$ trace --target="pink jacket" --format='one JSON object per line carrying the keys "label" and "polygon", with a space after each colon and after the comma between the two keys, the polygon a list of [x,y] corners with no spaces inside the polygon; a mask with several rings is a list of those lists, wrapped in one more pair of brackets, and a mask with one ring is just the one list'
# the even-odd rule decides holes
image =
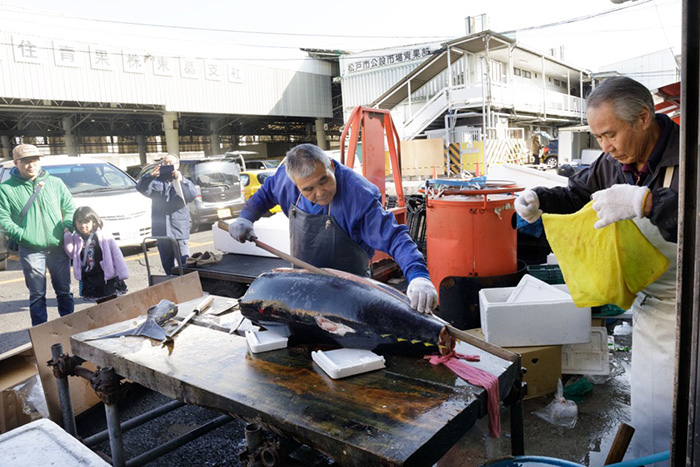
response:
{"label": "pink jacket", "polygon": [[[104,272],[105,281],[117,277],[123,280],[127,279],[129,276],[128,268],[124,258],[119,248],[111,235],[99,229],[95,233],[99,245],[102,251],[103,258],[100,264]],[[73,267],[74,275],[76,280],[81,280],[81,258],[80,254],[84,244],[82,237],[77,233],[64,232],[64,248],[67,254],[73,261]]]}

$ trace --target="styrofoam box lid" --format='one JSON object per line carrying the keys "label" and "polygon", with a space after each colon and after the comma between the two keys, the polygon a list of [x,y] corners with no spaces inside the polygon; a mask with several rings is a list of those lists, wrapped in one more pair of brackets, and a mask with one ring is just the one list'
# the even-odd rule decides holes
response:
{"label": "styrofoam box lid", "polygon": [[55,423],[47,419],[39,419],[10,431],[0,436],[0,464],[16,467],[32,467],[42,465],[71,466],[90,466],[101,467],[110,465],[82,443],[70,435]]}
{"label": "styrofoam box lid", "polygon": [[525,274],[521,279],[515,289],[505,302],[510,303],[514,303],[551,301],[555,301],[563,299],[571,299],[569,294],[531,275]]}
{"label": "styrofoam box lid", "polygon": [[605,327],[591,327],[591,340],[589,343],[562,345],[562,374],[595,375],[607,375],[610,373],[609,356],[607,341],[607,331]]}
{"label": "styrofoam box lid", "polygon": [[246,331],[245,333],[247,344],[252,353],[258,353],[286,348],[288,343],[288,338],[269,330],[267,331]]}
{"label": "styrofoam box lid", "polygon": [[331,378],[336,379],[380,369],[385,368],[385,358],[368,350],[343,348],[327,351],[312,351],[312,358]]}

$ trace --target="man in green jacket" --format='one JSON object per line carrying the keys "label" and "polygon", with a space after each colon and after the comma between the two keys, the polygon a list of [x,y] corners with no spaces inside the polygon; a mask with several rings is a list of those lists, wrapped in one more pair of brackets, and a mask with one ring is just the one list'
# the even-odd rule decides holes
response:
{"label": "man in green jacket", "polygon": [[52,284],[56,294],[59,314],[63,316],[72,313],[74,309],[74,302],[70,287],[71,272],[69,259],[62,246],[64,228],[72,229],[72,219],[75,208],[71,193],[61,180],[48,174],[41,166],[40,160],[41,154],[35,145],[22,144],[14,148],[12,153],[15,166],[10,173],[10,178],[0,185],[0,227],[8,237],[19,245],[19,256],[27,287],[30,293],[30,313],[33,326],[47,322],[46,299],[46,269],[50,271]]}

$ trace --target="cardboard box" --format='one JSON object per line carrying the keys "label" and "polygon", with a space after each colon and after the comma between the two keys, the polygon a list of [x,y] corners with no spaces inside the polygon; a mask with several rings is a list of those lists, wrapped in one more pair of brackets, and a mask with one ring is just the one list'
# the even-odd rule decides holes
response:
{"label": "cardboard box", "polygon": [[24,413],[22,399],[14,388],[29,381],[37,375],[37,368],[33,361],[33,353],[31,344],[27,344],[0,355],[0,433],[4,433],[41,417],[38,413]]}
{"label": "cardboard box", "polygon": [[[524,399],[529,399],[554,393],[557,388],[557,382],[561,378],[562,370],[562,346],[557,345],[553,346],[515,347],[503,347],[507,350],[521,355],[521,365],[527,370],[523,378],[527,385],[527,394]],[[467,332],[483,339],[484,335],[481,328],[469,330]]]}
{"label": "cardboard box", "polygon": [[[506,302],[516,287],[495,288],[481,289],[479,295],[481,325],[487,342],[503,347],[554,345],[586,343],[590,341],[591,319],[591,308],[577,308],[571,298],[558,299],[546,301],[518,302]],[[568,292],[565,285],[553,285],[552,287]]]}
{"label": "cardboard box", "polygon": [[[288,218],[281,212],[269,217],[264,217],[255,222],[254,227],[255,234],[259,240],[285,253],[290,254],[290,245],[289,222]],[[228,253],[234,253],[255,256],[276,257],[276,256],[258,247],[252,242],[241,243],[231,237],[228,231],[224,231],[214,224],[212,230],[215,249]],[[234,220],[226,220],[226,224],[231,224]]]}

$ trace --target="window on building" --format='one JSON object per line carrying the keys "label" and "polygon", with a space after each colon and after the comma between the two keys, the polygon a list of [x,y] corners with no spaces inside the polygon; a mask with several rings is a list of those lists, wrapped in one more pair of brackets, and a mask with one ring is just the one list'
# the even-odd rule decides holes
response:
{"label": "window on building", "polygon": [[530,79],[532,76],[531,72],[526,70],[524,70],[522,71],[522,75],[525,79],[526,78]]}
{"label": "window on building", "polygon": [[560,86],[561,83],[560,80],[556,79],[554,79],[554,85],[556,86]]}
{"label": "window on building", "polygon": [[521,69],[517,68],[515,68],[513,69],[514,75],[519,76],[521,76]]}

